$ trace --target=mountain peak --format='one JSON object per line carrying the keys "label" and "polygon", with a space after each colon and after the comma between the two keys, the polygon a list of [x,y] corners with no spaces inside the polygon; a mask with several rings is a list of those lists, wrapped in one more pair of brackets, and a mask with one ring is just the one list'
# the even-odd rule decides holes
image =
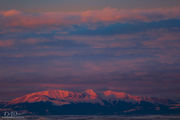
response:
{"label": "mountain peak", "polygon": [[86,93],[90,96],[91,99],[96,99],[97,97],[96,91],[95,93],[93,89],[86,89],[85,92]]}
{"label": "mountain peak", "polygon": [[96,95],[96,92],[92,89],[86,89],[85,92],[90,95]]}
{"label": "mountain peak", "polygon": [[95,93],[93,89],[88,89],[82,92],[76,92],[64,90],[50,90],[38,92],[28,94],[24,96],[14,99],[11,101],[10,102],[10,103],[15,104],[19,103],[23,103],[27,102],[28,103],[39,102],[44,101],[44,102],[48,101],[58,104],[64,104],[64,101],[66,101],[66,103],[77,102],[88,102],[96,99],[98,95]]}
{"label": "mountain peak", "polygon": [[124,98],[128,96],[128,94],[124,92],[118,92],[110,90],[106,90],[108,91],[104,91],[104,95],[107,96],[115,96],[117,98]]}
{"label": "mountain peak", "polygon": [[84,91],[89,92],[94,92],[94,90],[92,89],[87,89]]}

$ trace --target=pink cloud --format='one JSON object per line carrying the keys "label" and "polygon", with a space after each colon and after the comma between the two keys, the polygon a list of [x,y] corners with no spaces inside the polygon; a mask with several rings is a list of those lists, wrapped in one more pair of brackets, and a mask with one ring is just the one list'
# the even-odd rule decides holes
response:
{"label": "pink cloud", "polygon": [[80,12],[54,12],[38,13],[35,15],[32,13],[25,13],[15,10],[6,11],[2,11],[0,12],[1,18],[0,16],[1,25],[6,26],[17,26],[30,27],[34,27],[48,25],[66,25],[77,24],[86,23],[107,22],[131,22],[135,20],[144,21],[144,22],[155,21],[173,18],[180,18],[180,9],[176,7],[175,8],[171,8],[147,9],[137,9],[129,10],[123,9],[105,8],[101,10],[92,10]]}
{"label": "pink cloud", "polygon": [[179,44],[180,36],[179,31],[169,31],[164,29],[160,29],[160,30],[149,31],[143,34],[145,34],[149,36],[149,38],[151,38],[150,40],[146,41],[143,42],[144,45],[150,48],[158,48],[165,49],[169,47],[173,47],[176,48],[180,47],[180,42]]}
{"label": "pink cloud", "polygon": [[62,89],[69,88],[67,89],[72,88],[70,89],[77,88],[75,89],[80,88],[86,87],[85,88],[91,87],[95,88],[93,87],[98,87],[102,85],[98,84],[94,85],[96,84],[88,84],[84,83],[83,85],[83,83],[75,84],[70,83],[72,84],[66,84],[62,83],[64,84],[60,84],[46,83],[41,83],[40,86],[43,87],[51,88],[55,89],[56,88],[61,88]]}
{"label": "pink cloud", "polygon": [[0,40],[0,47],[9,47],[13,45],[14,43],[14,41],[12,40]]}
{"label": "pink cloud", "polygon": [[43,42],[47,42],[51,40],[43,38],[42,38],[30,38],[22,40],[19,42],[27,44],[33,44],[31,45]]}
{"label": "pink cloud", "polygon": [[[124,34],[120,35],[106,36],[80,36],[76,35],[66,36],[56,36],[54,37],[58,40],[72,40],[77,42],[78,43],[82,43],[87,44],[93,47],[94,48],[115,48],[117,47],[122,48],[127,47],[134,46],[136,45],[134,40],[133,42],[131,39],[133,39],[140,38],[140,34]],[[129,41],[130,39],[131,41]]]}
{"label": "pink cloud", "polygon": [[45,51],[41,52],[35,52],[21,53],[8,56],[11,57],[15,57],[19,58],[24,57],[32,57],[39,56],[37,57],[50,56],[62,56],[66,57],[67,56],[71,56],[77,54],[77,51]]}
{"label": "pink cloud", "polygon": [[10,10],[8,11],[4,11],[0,12],[0,14],[1,14],[6,17],[14,16],[22,14],[21,13],[21,12],[17,10]]}
{"label": "pink cloud", "polygon": [[104,74],[108,73],[117,72],[117,71],[121,73],[125,73],[131,71],[137,71],[141,69],[141,66],[140,65],[146,62],[149,59],[143,58],[139,59],[125,60],[115,60],[109,61],[93,62],[86,62],[83,64],[84,70],[83,72],[90,73],[106,73]]}
{"label": "pink cloud", "polygon": [[179,39],[180,41],[180,36],[179,31],[174,30],[170,31],[168,30],[163,29],[159,30],[149,31],[143,34],[148,35],[150,39],[142,42],[145,47],[153,49],[158,49],[156,53],[152,54],[157,57],[155,60],[161,63],[172,64],[173,64],[179,61],[178,56],[180,54],[179,47],[180,49],[180,44]]}

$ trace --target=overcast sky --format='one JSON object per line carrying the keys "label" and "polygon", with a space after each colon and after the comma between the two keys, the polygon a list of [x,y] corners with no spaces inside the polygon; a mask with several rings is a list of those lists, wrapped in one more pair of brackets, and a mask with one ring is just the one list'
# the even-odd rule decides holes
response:
{"label": "overcast sky", "polygon": [[44,90],[53,89],[82,90],[90,88],[94,89],[98,91],[110,89],[138,95],[179,98],[180,92],[180,4],[180,0],[89,0],[0,0],[0,98],[4,100],[10,99],[21,96],[28,93]]}

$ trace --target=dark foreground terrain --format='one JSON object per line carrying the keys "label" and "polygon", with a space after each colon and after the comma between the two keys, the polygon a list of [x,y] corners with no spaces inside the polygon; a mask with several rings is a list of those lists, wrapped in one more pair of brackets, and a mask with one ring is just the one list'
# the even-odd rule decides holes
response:
{"label": "dark foreground terrain", "polygon": [[180,116],[164,116],[158,115],[154,116],[154,115],[152,116],[130,116],[132,117],[124,116],[26,116],[19,118],[2,118],[2,116],[0,120],[180,120]]}

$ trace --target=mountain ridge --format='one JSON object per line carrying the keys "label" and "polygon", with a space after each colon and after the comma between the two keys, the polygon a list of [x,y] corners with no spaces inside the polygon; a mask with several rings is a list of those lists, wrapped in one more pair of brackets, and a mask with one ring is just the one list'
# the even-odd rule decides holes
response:
{"label": "mountain ridge", "polygon": [[[132,95],[124,92],[113,91],[111,90],[107,90],[99,92],[96,92],[92,89],[87,89],[85,90],[80,92],[74,91],[76,92],[65,90],[51,90],[36,92],[25,95],[21,97],[16,98],[8,102],[11,104],[23,103],[28,102],[26,103],[40,102],[44,102],[48,101],[53,102],[58,104],[57,101],[75,102],[97,102],[100,100],[121,100],[135,102],[147,101],[150,102],[157,102],[165,104],[168,104],[169,100],[167,99],[162,99],[153,97],[139,96]],[[60,106],[63,103],[59,103]]]}
{"label": "mountain ridge", "polygon": [[24,95],[24,96],[16,98],[6,103],[2,104],[1,105],[0,111],[17,111],[25,114],[46,115],[127,115],[131,114],[134,115],[157,114],[180,114],[180,104],[175,101],[167,99],[163,99],[159,98],[142,96],[137,96],[133,95],[123,92],[114,91],[110,90],[100,91],[97,92],[92,89],[87,89],[83,91],[54,90],[51,90],[36,92]]}

